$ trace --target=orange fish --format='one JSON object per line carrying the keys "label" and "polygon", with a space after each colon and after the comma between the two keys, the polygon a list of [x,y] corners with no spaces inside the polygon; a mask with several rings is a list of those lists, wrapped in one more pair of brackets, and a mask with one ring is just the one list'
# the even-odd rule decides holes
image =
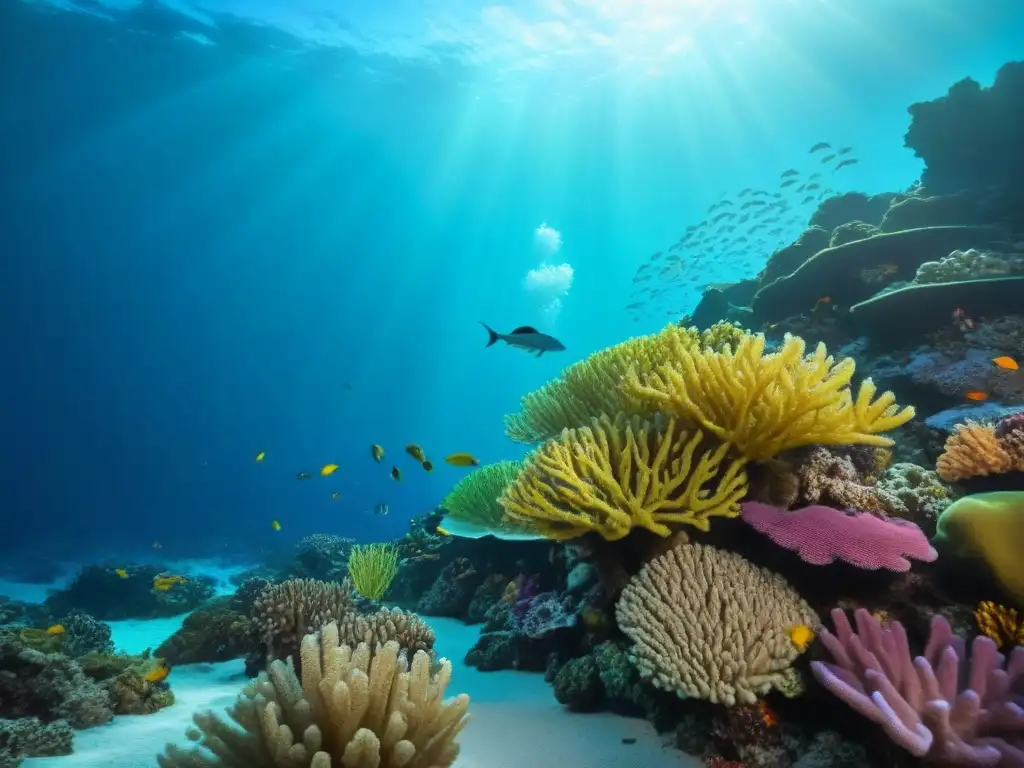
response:
{"label": "orange fish", "polygon": [[1015,371],[1019,370],[1019,365],[1015,359],[1009,356],[1001,356],[993,359],[992,362],[998,367],[1002,369]]}
{"label": "orange fish", "polygon": [[166,664],[160,663],[143,676],[146,681],[152,683],[159,683],[164,681],[167,677],[169,675],[170,669]]}
{"label": "orange fish", "polygon": [[973,401],[984,401],[988,399],[988,394],[982,391],[971,391],[965,394],[966,399]]}
{"label": "orange fish", "polygon": [[832,301],[831,297],[825,296],[818,299],[812,308],[811,312],[815,312],[821,308],[830,304]]}

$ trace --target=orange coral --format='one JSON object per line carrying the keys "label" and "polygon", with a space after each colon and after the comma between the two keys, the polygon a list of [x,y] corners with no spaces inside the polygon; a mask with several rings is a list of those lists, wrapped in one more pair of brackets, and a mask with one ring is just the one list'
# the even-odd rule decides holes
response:
{"label": "orange coral", "polygon": [[950,483],[974,477],[1001,474],[1015,470],[1024,470],[1024,437],[1019,429],[997,438],[995,426],[973,422],[958,425],[946,441],[943,452],[937,462],[936,470],[942,480]]}
{"label": "orange coral", "polygon": [[992,639],[1001,648],[1024,644],[1024,621],[1016,609],[1008,608],[990,601],[982,601],[974,612],[979,632]]}
{"label": "orange coral", "polygon": [[812,450],[808,457],[796,471],[800,479],[801,496],[805,502],[827,504],[835,507],[880,512],[884,512],[885,508],[877,497],[872,486],[863,483],[860,475],[850,457],[837,455],[824,448],[819,447]]}

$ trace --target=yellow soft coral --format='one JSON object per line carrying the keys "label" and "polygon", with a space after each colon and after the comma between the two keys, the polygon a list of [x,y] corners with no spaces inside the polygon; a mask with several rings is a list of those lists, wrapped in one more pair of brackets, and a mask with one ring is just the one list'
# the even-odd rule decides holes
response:
{"label": "yellow soft coral", "polygon": [[743,460],[727,459],[728,445],[706,446],[701,430],[686,432],[672,419],[660,425],[636,417],[617,416],[614,420],[606,416],[591,420],[591,426],[567,430],[529,456],[523,471],[500,499],[510,520],[532,526],[551,540],[572,539],[594,530],[607,540],[623,539],[632,528],[641,527],[665,537],[671,532],[669,524],[688,524],[706,532],[711,516],[735,517],[748,485]]}
{"label": "yellow soft coral", "polygon": [[1015,469],[1024,470],[1024,457],[1015,457],[1012,447],[996,436],[994,426],[973,422],[958,424],[952,435],[947,438],[943,452],[938,459],[936,469],[939,476],[943,481],[951,483],[974,477],[1002,474]]}
{"label": "yellow soft coral", "polygon": [[812,354],[805,355],[804,340],[788,335],[779,351],[766,353],[763,333],[744,337],[735,348],[716,352],[673,342],[671,360],[645,376],[641,370],[629,370],[622,388],[626,394],[679,419],[702,427],[720,440],[733,444],[742,455],[751,460],[766,460],[788,449],[809,445],[837,445],[860,444],[888,447],[893,441],[878,434],[899,426],[913,418],[914,408],[899,409],[891,392],[884,392],[875,400],[876,389],[870,379],[862,383],[855,400],[849,387],[856,365],[850,357],[836,363],[821,343]]}
{"label": "yellow soft coral", "polygon": [[644,415],[643,404],[624,394],[619,386],[628,370],[633,369],[645,374],[666,362],[676,345],[695,349],[707,347],[717,350],[738,342],[745,334],[741,329],[729,323],[717,323],[706,331],[670,325],[658,333],[634,338],[597,352],[570,366],[556,379],[521,398],[521,412],[505,416],[505,432],[510,439],[525,443],[535,443],[557,437],[563,429],[584,426],[593,418],[605,414]]}

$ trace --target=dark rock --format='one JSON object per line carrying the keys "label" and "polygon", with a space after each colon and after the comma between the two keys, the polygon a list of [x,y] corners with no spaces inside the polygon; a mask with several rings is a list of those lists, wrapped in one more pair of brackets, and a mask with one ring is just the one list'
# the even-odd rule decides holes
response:
{"label": "dark rock", "polygon": [[554,677],[553,688],[556,699],[571,711],[580,712],[592,712],[600,709],[604,695],[604,691],[597,661],[590,655],[570,660],[564,664]]}
{"label": "dark rock", "polygon": [[829,243],[829,247],[835,247],[859,240],[863,240],[873,236],[879,233],[879,228],[873,225],[860,221],[852,221],[835,228],[833,232]]}
{"label": "dark rock", "polygon": [[232,598],[227,597],[218,599],[206,606],[198,609],[187,616],[181,628],[159,646],[154,655],[165,659],[169,665],[223,661],[243,657],[247,652],[251,643],[249,635],[250,627],[248,617],[234,610]]}
{"label": "dark rock", "polygon": [[809,222],[810,226],[831,232],[845,224],[856,221],[879,227],[891,203],[903,199],[903,195],[896,193],[886,193],[870,196],[857,192],[852,192],[827,198],[821,202]]}
{"label": "dark rock", "polygon": [[416,612],[426,615],[462,618],[466,615],[474,594],[485,578],[467,558],[458,558],[446,566],[428,591],[417,603]]}
{"label": "dark rock", "polygon": [[813,226],[806,230],[790,245],[780,249],[769,256],[766,264],[760,275],[761,286],[765,286],[794,272],[818,252],[829,247],[831,237],[832,227],[827,229]]}
{"label": "dark rock", "polygon": [[469,623],[482,623],[486,621],[490,610],[502,600],[510,580],[507,576],[500,574],[490,574],[480,585],[474,593],[466,611],[465,620]]}

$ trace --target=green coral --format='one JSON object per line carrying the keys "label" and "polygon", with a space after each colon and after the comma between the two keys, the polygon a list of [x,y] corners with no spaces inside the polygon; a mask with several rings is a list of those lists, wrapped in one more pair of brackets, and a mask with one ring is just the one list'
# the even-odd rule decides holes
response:
{"label": "green coral", "polygon": [[440,532],[466,538],[479,538],[489,535],[504,539],[543,539],[534,529],[510,521],[498,501],[505,491],[519,475],[523,465],[518,461],[502,461],[483,466],[460,480],[443,500],[441,506],[447,512],[439,527]]}

